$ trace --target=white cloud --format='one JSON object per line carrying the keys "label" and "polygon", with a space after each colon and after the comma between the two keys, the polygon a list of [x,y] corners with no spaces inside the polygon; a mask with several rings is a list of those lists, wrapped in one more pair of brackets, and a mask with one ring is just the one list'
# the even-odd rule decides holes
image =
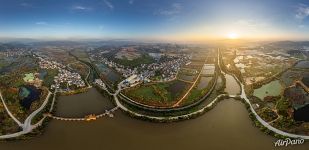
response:
{"label": "white cloud", "polygon": [[34,23],[37,25],[47,25],[47,22],[41,21]]}
{"label": "white cloud", "polygon": [[109,7],[112,11],[114,9],[114,5],[109,1],[108,0],[104,0],[104,2],[108,8]]}
{"label": "white cloud", "polygon": [[302,20],[301,21],[309,16],[309,6],[303,4],[299,4],[297,7],[296,12],[296,16],[295,14],[296,19]]}
{"label": "white cloud", "polygon": [[74,10],[85,11],[92,10],[90,9],[92,8],[79,5],[74,6],[71,8]]}
{"label": "white cloud", "polygon": [[173,3],[170,7],[169,9],[162,9],[158,11],[155,12],[155,14],[163,15],[167,16],[171,16],[179,14],[183,8],[183,6],[179,3]]}

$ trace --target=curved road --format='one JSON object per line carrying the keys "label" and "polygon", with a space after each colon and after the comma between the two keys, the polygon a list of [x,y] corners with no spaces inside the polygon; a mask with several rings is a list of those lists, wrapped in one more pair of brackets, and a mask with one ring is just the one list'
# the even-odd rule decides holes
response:
{"label": "curved road", "polygon": [[[201,109],[194,112],[192,112],[188,114],[170,117],[158,117],[140,114],[141,113],[137,113],[127,108],[123,105],[120,102],[117,96],[121,90],[121,86],[122,82],[118,84],[118,88],[117,91],[113,94],[112,94],[116,103],[116,105],[124,111],[128,112],[138,117],[145,117],[150,119],[163,120],[169,119],[170,120],[178,119],[182,117],[189,117],[193,115],[201,113],[206,109],[210,107],[214,104],[223,96],[228,96],[232,98],[234,98],[238,95],[229,95],[223,94],[219,95],[209,104]],[[237,79],[233,73],[233,75],[232,75],[237,82],[238,82],[241,87],[241,91],[240,98],[241,98],[248,104],[249,104],[251,112],[253,112],[253,113],[258,121],[264,126],[275,133],[288,137],[295,138],[309,139],[309,136],[305,135],[300,135],[289,133],[286,132],[273,127],[268,123],[261,118],[256,112],[253,108],[251,103],[249,99],[248,99],[244,89],[244,85]],[[218,51],[218,60],[220,60],[219,57],[219,48]],[[109,93],[110,93],[105,87],[104,91],[105,90]],[[222,71],[220,65],[219,66],[219,67],[222,73]]]}
{"label": "curved road", "polygon": [[[221,97],[228,96],[232,98],[234,98],[238,96],[239,95],[234,95],[222,94],[217,96],[211,103],[199,110],[192,112],[188,114],[170,117],[158,117],[140,114],[133,111],[127,108],[123,105],[120,102],[117,96],[120,93],[121,89],[122,91],[121,86],[123,82],[118,83],[118,88],[115,93],[112,93],[107,90],[106,87],[100,87],[104,90],[108,92],[108,94],[112,95],[113,96],[117,106],[123,110],[132,114],[139,117],[145,117],[150,119],[163,120],[169,119],[170,120],[176,120],[182,117],[190,117],[190,116],[204,112],[207,108],[212,107]],[[244,85],[234,76],[236,75],[232,75],[239,84],[240,84],[241,88],[241,92],[240,96],[245,102],[249,104],[250,108],[250,109],[253,113],[258,121],[264,126],[275,133],[285,136],[293,138],[296,138],[309,139],[309,136],[303,135],[299,135],[285,132],[280,130],[273,127],[265,121],[255,112],[249,99],[248,99],[244,89]],[[48,100],[51,94],[50,90],[45,100],[41,107],[28,116],[23,125],[22,123],[21,126],[23,129],[21,132],[0,136],[0,139],[3,139],[17,137],[24,134],[31,132],[34,128],[38,127],[43,121],[45,117],[35,125],[31,125],[31,121],[40,111],[44,109],[48,102]],[[7,108],[5,104],[2,96],[0,92],[0,95],[1,99],[8,113],[11,117],[16,119],[15,122],[19,122],[10,112]],[[55,93],[54,96],[53,103],[55,98],[55,97]],[[219,54],[218,55],[218,61],[219,59]],[[220,66],[219,66],[221,71],[222,71]],[[219,49],[218,48],[218,53],[219,53]]]}
{"label": "curved road", "polygon": [[50,97],[51,93],[52,92],[48,91],[48,94],[43,103],[40,107],[29,115],[24,122],[25,123],[20,123],[9,110],[6,105],[3,98],[1,92],[0,95],[1,99],[7,112],[10,116],[22,129],[22,131],[16,133],[4,135],[0,136],[0,139],[5,139],[17,137],[31,132],[32,130],[36,128],[42,123],[45,118],[44,118],[36,124],[35,125],[31,125],[32,120],[38,113],[44,109],[47,104]]}

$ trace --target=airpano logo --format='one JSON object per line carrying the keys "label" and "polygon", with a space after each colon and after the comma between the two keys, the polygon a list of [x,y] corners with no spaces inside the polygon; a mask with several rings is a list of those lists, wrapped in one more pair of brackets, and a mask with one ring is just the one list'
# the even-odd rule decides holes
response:
{"label": "airpano logo", "polygon": [[281,146],[297,145],[300,145],[304,143],[304,139],[293,139],[287,138],[285,139],[280,139],[275,142],[274,143],[276,147]]}

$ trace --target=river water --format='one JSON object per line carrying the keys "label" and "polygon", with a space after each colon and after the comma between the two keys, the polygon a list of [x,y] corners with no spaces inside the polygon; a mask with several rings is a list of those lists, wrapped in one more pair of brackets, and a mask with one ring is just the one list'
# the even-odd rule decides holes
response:
{"label": "river water", "polygon": [[[152,123],[131,118],[123,113],[119,109],[116,113],[114,118],[104,118],[91,122],[67,122],[52,120],[49,124],[44,134],[33,139],[25,141],[19,141],[0,143],[0,150],[56,150],[68,149],[83,150],[87,149],[92,150],[97,150],[108,149],[115,150],[119,149],[150,150],[186,150],[190,149],[199,150],[204,150],[208,149],[213,150],[243,150],[269,150],[276,149],[273,143],[276,139],[263,133],[257,128],[253,126],[244,105],[239,101],[228,99],[219,103],[214,109],[195,119],[173,123]],[[66,96],[60,97],[57,107],[57,115],[70,116],[80,116],[90,112],[92,107],[95,114],[105,111],[100,108],[111,108],[112,106],[109,100],[103,97],[95,90],[91,89],[89,92],[81,94],[78,97],[74,96]],[[286,147],[282,147],[279,149],[302,150],[307,150],[309,147],[309,143],[301,145]]]}
{"label": "river water", "polygon": [[239,85],[232,75],[226,74],[225,73],[226,83],[226,87],[225,92],[226,92],[231,95],[235,95],[240,94],[240,87]]}

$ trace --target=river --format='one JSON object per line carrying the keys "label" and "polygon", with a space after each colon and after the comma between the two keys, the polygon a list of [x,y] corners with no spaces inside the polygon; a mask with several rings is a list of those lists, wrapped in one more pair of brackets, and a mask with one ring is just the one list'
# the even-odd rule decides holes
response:
{"label": "river", "polygon": [[[67,122],[52,120],[46,128],[44,134],[30,140],[24,141],[17,141],[0,143],[0,150],[39,150],[70,149],[81,150],[88,149],[95,150],[110,149],[114,150],[118,149],[153,150],[170,150],[174,149],[181,150],[186,150],[191,149],[198,150],[213,149],[220,150],[232,149],[239,150],[243,149],[246,150],[270,150],[275,149],[273,143],[276,139],[263,133],[257,128],[253,126],[244,105],[239,101],[228,99],[219,103],[214,109],[195,119],[173,123],[152,123],[131,118],[118,110],[113,118],[104,118],[91,122]],[[74,115],[80,116],[90,112],[92,107],[95,114],[103,109],[113,107],[110,101],[102,96],[95,90],[92,89],[89,92],[78,95],[79,99],[75,96],[61,96],[57,105],[57,115],[69,116]],[[281,149],[302,150],[308,149],[309,143],[304,143],[306,144],[287,147],[281,147]],[[234,88],[227,92],[235,93]],[[234,81],[227,81],[228,84]],[[227,85],[228,89],[232,85]],[[75,102],[74,104],[68,102]]]}
{"label": "river", "polygon": [[235,95],[240,94],[240,87],[239,85],[232,75],[226,74],[225,73],[226,83],[226,87],[225,92],[226,92],[231,95]]}

